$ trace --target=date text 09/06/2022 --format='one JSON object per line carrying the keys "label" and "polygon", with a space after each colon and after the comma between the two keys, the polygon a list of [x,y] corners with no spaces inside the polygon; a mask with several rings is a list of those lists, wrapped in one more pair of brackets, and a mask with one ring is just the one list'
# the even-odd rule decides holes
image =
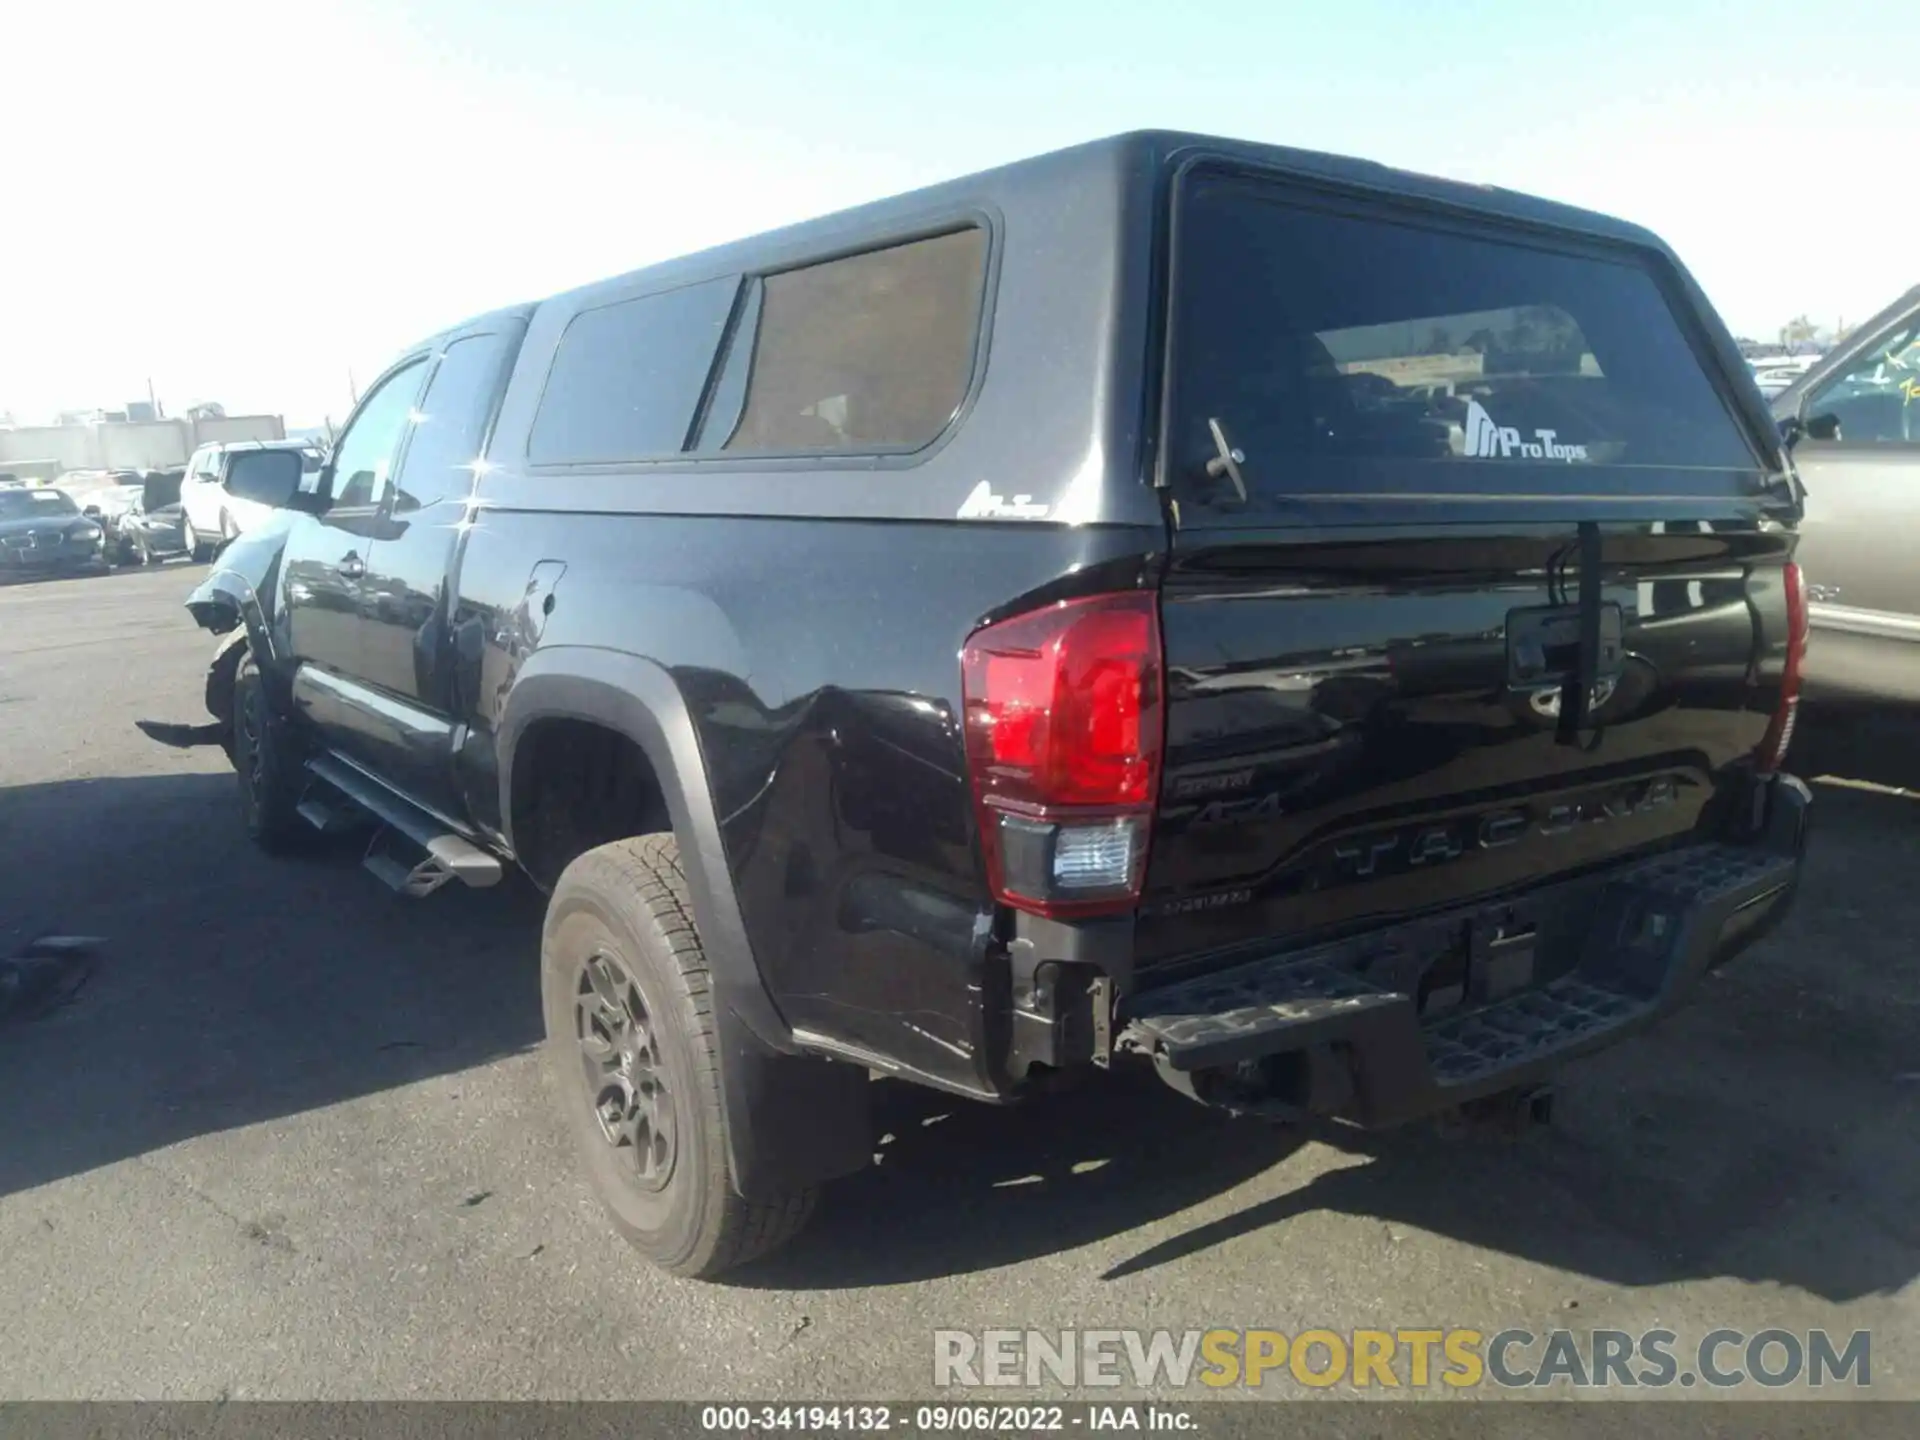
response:
{"label": "date text 09/06/2022", "polygon": [[709,1405],[701,1409],[702,1430],[733,1433],[846,1431],[863,1432],[1045,1433],[1078,1430],[1183,1432],[1198,1428],[1194,1416],[1182,1407],[1144,1404],[1030,1405],[938,1404],[899,1405],[874,1404],[810,1405]]}

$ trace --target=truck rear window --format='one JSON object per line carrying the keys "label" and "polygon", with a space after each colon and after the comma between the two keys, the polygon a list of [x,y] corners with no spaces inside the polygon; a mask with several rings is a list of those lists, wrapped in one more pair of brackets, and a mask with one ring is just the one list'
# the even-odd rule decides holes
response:
{"label": "truck rear window", "polygon": [[[1632,255],[1540,240],[1531,232],[1508,236],[1393,207],[1326,203],[1271,181],[1200,172],[1181,186],[1173,308],[1171,477],[1181,493],[1233,508],[1260,508],[1260,498],[1376,491],[1579,491],[1593,488],[1595,468],[1620,471],[1752,470],[1756,460],[1649,269]],[[1243,457],[1237,467],[1250,496],[1241,503],[1223,466],[1208,467],[1223,445]]]}

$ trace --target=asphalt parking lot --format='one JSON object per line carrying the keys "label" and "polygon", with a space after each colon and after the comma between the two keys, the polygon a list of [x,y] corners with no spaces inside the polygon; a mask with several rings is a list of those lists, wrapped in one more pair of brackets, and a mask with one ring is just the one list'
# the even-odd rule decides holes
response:
{"label": "asphalt parking lot", "polygon": [[[0,591],[0,943],[54,931],[105,937],[97,971],[74,1004],[0,1038],[0,1397],[881,1398],[929,1392],[933,1327],[1397,1327],[1873,1330],[1873,1393],[1920,1398],[1920,798],[1823,780],[1808,891],[1792,921],[1663,1028],[1569,1072],[1555,1125],[1512,1144],[1412,1132],[1340,1145],[1216,1119],[1143,1077],[1004,1112],[886,1084],[883,1164],[837,1187],[799,1245],[719,1286],[674,1282],[649,1270],[617,1240],[576,1175],[550,1115],[537,1053],[536,896],[521,888],[401,902],[358,870],[355,855],[274,863],[244,845],[230,770],[217,751],[171,752],[137,733],[136,717],[199,721],[201,668],[212,646],[178,605],[197,570],[180,566]],[[1818,754],[1815,769],[1920,789],[1920,756],[1883,737]]]}

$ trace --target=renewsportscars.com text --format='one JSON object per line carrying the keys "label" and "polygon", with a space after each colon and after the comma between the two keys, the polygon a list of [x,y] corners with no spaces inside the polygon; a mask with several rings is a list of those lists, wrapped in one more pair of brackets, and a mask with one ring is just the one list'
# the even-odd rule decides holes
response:
{"label": "renewsportscars.com text", "polygon": [[1477,1329],[1403,1328],[1285,1332],[1260,1329],[1160,1330],[934,1331],[934,1383],[941,1387],[1132,1387],[1139,1390],[1299,1385],[1316,1389],[1555,1388],[1594,1389],[1868,1387],[1872,1380],[1870,1332],[1717,1329],[1690,1341],[1671,1331]]}

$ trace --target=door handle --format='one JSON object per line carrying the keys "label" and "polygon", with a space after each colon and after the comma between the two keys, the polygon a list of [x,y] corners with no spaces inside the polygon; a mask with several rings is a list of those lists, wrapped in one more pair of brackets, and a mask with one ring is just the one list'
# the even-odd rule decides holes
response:
{"label": "door handle", "polygon": [[356,580],[364,576],[366,567],[363,561],[354,553],[350,553],[341,560],[338,568],[342,577],[351,580]]}

